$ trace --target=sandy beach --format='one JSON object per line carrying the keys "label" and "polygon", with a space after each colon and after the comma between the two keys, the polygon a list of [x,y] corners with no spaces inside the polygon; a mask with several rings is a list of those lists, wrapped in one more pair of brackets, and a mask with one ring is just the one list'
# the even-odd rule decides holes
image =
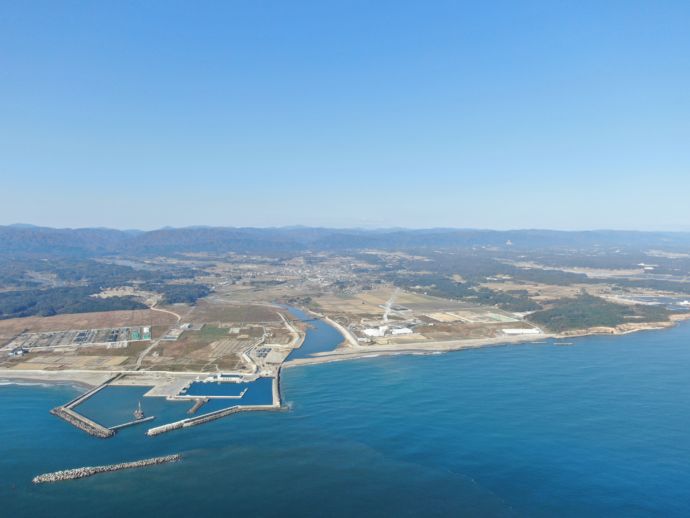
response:
{"label": "sandy beach", "polygon": [[52,371],[0,369],[0,383],[37,383],[64,384],[77,385],[84,388],[91,388],[101,384],[113,376],[113,373],[106,371],[101,372],[89,371]]}
{"label": "sandy beach", "polygon": [[[346,338],[338,348],[329,352],[316,353],[311,357],[291,360],[284,363],[283,367],[287,368],[382,356],[438,354],[475,348],[507,346],[529,343],[537,343],[547,339],[561,340],[596,335],[623,335],[636,332],[669,329],[682,321],[690,319],[690,313],[673,314],[668,322],[640,323],[630,323],[615,327],[598,327],[561,333],[545,333],[538,335],[499,336],[490,338],[420,342],[402,345],[373,345],[361,346]],[[46,383],[79,385],[85,388],[91,388],[99,385],[117,373],[112,371],[76,370],[53,371],[0,369],[0,383]],[[343,332],[343,328],[329,319],[329,323]],[[190,375],[183,372],[170,372],[169,375]],[[147,371],[139,371],[143,374]]]}

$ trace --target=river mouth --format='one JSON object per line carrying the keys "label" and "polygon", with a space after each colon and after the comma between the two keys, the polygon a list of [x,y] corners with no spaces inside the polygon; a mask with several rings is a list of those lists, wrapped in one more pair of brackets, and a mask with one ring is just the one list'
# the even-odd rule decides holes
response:
{"label": "river mouth", "polygon": [[336,329],[328,324],[322,319],[313,316],[297,308],[290,306],[285,307],[301,321],[305,322],[309,325],[304,341],[300,347],[292,351],[285,360],[287,361],[312,357],[315,353],[328,352],[333,351],[343,342],[344,338],[342,334]]}

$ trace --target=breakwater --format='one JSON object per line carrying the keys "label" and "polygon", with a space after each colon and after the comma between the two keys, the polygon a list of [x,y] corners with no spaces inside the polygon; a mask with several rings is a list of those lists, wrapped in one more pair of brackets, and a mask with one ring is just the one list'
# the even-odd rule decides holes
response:
{"label": "breakwater", "polygon": [[185,428],[202,424],[236,413],[249,411],[268,410],[280,410],[280,406],[257,405],[252,406],[235,406],[228,408],[219,410],[191,418],[185,419],[156,427],[150,429],[146,432],[148,436],[154,436],[177,429]]}
{"label": "breakwater", "polygon": [[104,383],[92,389],[63,405],[52,409],[50,413],[61,418],[70,424],[83,431],[93,436],[100,438],[108,438],[113,436],[117,428],[109,429],[82,415],[73,410],[75,407],[89,399],[109,385],[112,382],[122,377],[122,372],[105,381]]}
{"label": "breakwater", "polygon": [[93,436],[100,438],[108,438],[113,436],[115,432],[89,419],[82,415],[77,413],[69,408],[63,407],[56,407],[49,412],[52,414],[61,418],[70,424],[83,431]]}
{"label": "breakwater", "polygon": [[106,472],[111,472],[134,468],[138,468],[167,463],[176,462],[182,458],[179,454],[174,454],[165,456],[158,457],[136,461],[109,465],[90,467],[84,467],[59,471],[40,475],[33,478],[32,483],[37,484],[48,483],[83,478]]}
{"label": "breakwater", "polygon": [[97,393],[109,385],[110,383],[115,381],[122,377],[122,373],[120,373],[108,379],[100,385],[78,396],[74,399],[63,405],[62,406],[70,409],[75,407],[94,396]]}

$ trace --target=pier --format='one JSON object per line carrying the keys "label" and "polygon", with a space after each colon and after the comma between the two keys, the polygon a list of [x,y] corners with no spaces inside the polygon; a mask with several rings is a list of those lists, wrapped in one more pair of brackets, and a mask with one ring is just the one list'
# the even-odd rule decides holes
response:
{"label": "pier", "polygon": [[109,430],[114,432],[121,429],[135,425],[153,420],[156,416],[151,416],[143,418],[134,420],[124,423],[110,427]]}
{"label": "pier", "polygon": [[201,398],[196,400],[194,404],[187,412],[188,414],[193,415],[205,404],[210,400],[207,398]]}
{"label": "pier", "polygon": [[138,468],[167,463],[176,462],[182,459],[179,454],[170,455],[130,462],[109,465],[90,467],[85,467],[65,470],[39,475],[33,478],[32,483],[37,484],[48,483],[83,478],[106,472],[111,472],[134,468]]}

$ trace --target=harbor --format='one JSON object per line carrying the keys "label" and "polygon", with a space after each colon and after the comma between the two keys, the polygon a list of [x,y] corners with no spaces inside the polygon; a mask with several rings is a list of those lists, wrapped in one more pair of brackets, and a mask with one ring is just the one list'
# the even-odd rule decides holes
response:
{"label": "harbor", "polygon": [[[63,405],[54,408],[51,413],[79,429],[97,438],[110,438],[121,430],[152,421],[156,416],[145,416],[141,403],[142,399],[155,408],[160,424],[146,431],[146,436],[154,436],[170,431],[199,425],[240,412],[282,409],[280,382],[282,364],[278,364],[272,372],[255,372],[251,373],[229,372],[204,373],[159,371],[126,371],[114,372],[104,382],[80,395]],[[299,347],[293,350],[301,358],[310,358],[312,354],[331,351],[343,341],[343,335],[336,328],[295,308],[290,308],[300,320],[309,322],[309,327],[303,335],[294,330]],[[128,391],[134,391],[139,401],[133,413],[125,408]],[[134,416],[128,419],[127,413]],[[291,354],[289,360],[295,360]]]}
{"label": "harbor", "polygon": [[85,402],[103,390],[108,386],[109,382],[119,378],[122,375],[118,375],[105,383],[81,395],[64,405],[53,408],[50,413],[60,418],[79,429],[97,438],[111,438],[118,430],[153,420],[156,416],[151,416],[145,417],[140,401],[133,413],[134,419],[114,426],[107,427],[74,410],[75,407]]}
{"label": "harbor", "polygon": [[[156,416],[145,416],[140,399],[132,414],[133,419],[114,420],[126,413],[126,393],[133,390],[156,407],[166,410],[161,418],[163,424],[147,431],[147,436],[157,435],[165,431],[197,425],[242,411],[273,410],[281,407],[278,377],[258,377],[246,381],[240,377],[228,375],[201,376],[191,377],[187,372],[177,380],[171,381],[169,376],[154,378],[148,373],[121,373],[63,405],[53,408],[51,413],[77,428],[97,438],[111,438],[120,430],[152,421]],[[158,379],[162,384],[151,386]],[[202,409],[208,409],[205,413],[197,414]],[[182,411],[190,417],[180,416]]]}

